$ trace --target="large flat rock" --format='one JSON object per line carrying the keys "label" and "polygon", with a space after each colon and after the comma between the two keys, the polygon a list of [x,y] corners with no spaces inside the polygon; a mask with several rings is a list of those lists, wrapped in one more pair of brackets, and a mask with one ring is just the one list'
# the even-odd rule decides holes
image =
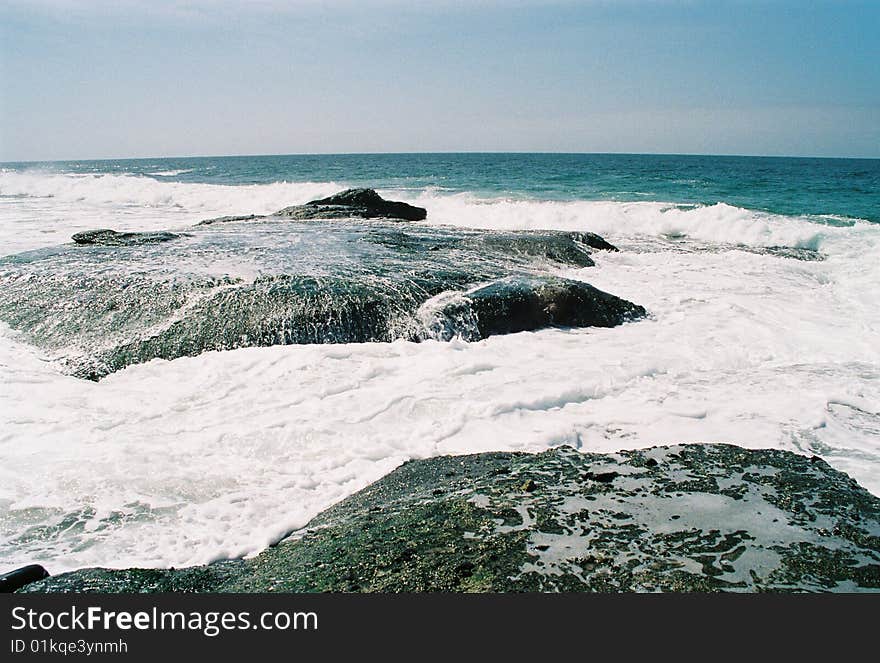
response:
{"label": "large flat rock", "polygon": [[538,454],[494,453],[413,461],[319,515],[310,524],[254,558],[179,570],[131,569],[126,570],[84,569],[28,584],[22,592],[154,592],[158,591],[239,592],[512,592],[535,591],[633,592],[880,591],[880,500],[822,460],[774,450],[748,450],[727,444],[663,446],[602,456],[562,447]]}
{"label": "large flat rock", "polygon": [[[271,217],[197,226],[186,233],[116,233],[108,229],[78,234],[71,244],[0,258],[0,319],[71,374],[95,380],[134,363],[196,355],[206,351],[286,344],[341,343],[460,337],[475,339],[494,334],[556,326],[613,326],[645,315],[644,308],[581,283],[552,276],[559,267],[589,267],[593,247],[609,248],[600,237],[586,233],[550,232],[485,232],[365,220],[301,221]],[[469,316],[448,316],[435,296],[456,299]]]}

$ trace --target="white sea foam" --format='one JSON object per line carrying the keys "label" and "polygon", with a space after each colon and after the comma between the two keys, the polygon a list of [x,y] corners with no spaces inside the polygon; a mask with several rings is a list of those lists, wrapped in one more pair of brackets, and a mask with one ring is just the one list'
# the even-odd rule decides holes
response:
{"label": "white sea foam", "polygon": [[722,203],[711,205],[681,205],[659,202],[576,201],[568,202],[492,199],[481,199],[469,194],[440,196],[425,194],[411,199],[413,203],[429,208],[431,222],[487,229],[525,229],[590,230],[609,237],[642,236],[684,238],[757,247],[782,246],[796,248],[818,249],[829,235],[833,235],[837,229],[812,222],[805,218],[793,218],[740,208]]}
{"label": "white sea foam", "polygon": [[0,170],[0,256],[69,241],[70,235],[83,230],[106,227],[118,230],[140,230],[179,229],[211,216],[246,214],[267,214],[287,206],[332,194],[345,187],[333,182],[282,182],[239,186],[161,181],[145,176],[105,174],[101,175],[64,174],[35,171]]}
{"label": "white sea foam", "polygon": [[[554,203],[494,201],[431,192],[411,199],[428,207],[431,221],[490,228],[563,228],[597,231],[620,243],[621,253],[595,253],[597,267],[561,271],[646,306],[651,319],[612,329],[552,330],[495,337],[471,344],[463,341],[253,348],[132,366],[95,384],[64,376],[6,329],[0,341],[0,567],[41,561],[53,572],[89,565],[180,565],[254,553],[336,501],[369,484],[408,458],[489,450],[538,450],[564,443],[595,452],[665,443],[718,441],[818,455],[880,495],[880,227],[863,224],[839,228],[720,205],[682,209],[660,203]],[[208,187],[127,177],[118,186],[128,192],[101,204],[105,183],[84,180],[102,192],[83,202],[57,191],[42,202],[67,233],[69,218],[83,219],[94,209],[116,219],[126,204],[140,205],[150,197],[127,188],[144,185],[147,192],[171,190],[186,214],[265,211],[340,189],[337,184]],[[734,245],[818,247],[828,258],[814,263],[730,248]],[[163,202],[153,209],[153,228],[168,227],[184,217]],[[40,199],[5,199],[4,218]]]}

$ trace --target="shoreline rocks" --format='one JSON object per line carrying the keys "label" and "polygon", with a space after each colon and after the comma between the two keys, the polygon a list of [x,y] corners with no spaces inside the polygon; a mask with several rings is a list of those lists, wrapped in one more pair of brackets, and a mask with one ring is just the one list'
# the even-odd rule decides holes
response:
{"label": "shoreline rocks", "polygon": [[880,500],[822,460],[774,450],[750,450],[725,444],[686,444],[607,454],[582,453],[566,446],[535,454],[497,452],[411,461],[361,491],[322,512],[305,527],[251,559],[233,560],[187,569],[83,569],[27,584],[21,592],[144,592],[167,591],[221,592],[557,592],[769,592],[880,591]]}

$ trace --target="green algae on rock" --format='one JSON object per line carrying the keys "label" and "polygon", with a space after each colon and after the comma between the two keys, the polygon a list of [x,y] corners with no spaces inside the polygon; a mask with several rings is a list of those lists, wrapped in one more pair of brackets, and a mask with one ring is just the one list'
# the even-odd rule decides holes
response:
{"label": "green algae on rock", "polygon": [[730,445],[690,444],[608,454],[582,453],[565,446],[537,454],[491,453],[413,461],[315,517],[308,525],[255,557],[181,570],[80,570],[32,583],[20,591],[381,592],[719,592],[880,591],[880,500],[822,460],[774,450],[749,450]]}

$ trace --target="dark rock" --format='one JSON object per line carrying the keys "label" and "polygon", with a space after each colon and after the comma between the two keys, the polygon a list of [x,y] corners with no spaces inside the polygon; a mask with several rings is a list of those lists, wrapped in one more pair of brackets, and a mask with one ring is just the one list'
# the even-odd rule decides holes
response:
{"label": "dark rock", "polygon": [[278,211],[274,215],[299,219],[371,218],[395,219],[413,221],[425,220],[428,212],[423,208],[417,207],[401,202],[385,200],[370,188],[349,189],[326,198],[311,201],[303,205],[288,207]]}
{"label": "dark rock", "polygon": [[[729,592],[880,591],[880,500],[825,463],[788,452],[711,444],[653,448],[650,456],[661,461],[656,467],[646,467],[644,450],[605,455],[580,453],[566,446],[538,454],[490,453],[407,462],[384,478],[320,514],[309,525],[254,558],[180,570],[124,570],[88,569],[55,576],[23,587],[22,592],[69,591],[396,592],[450,591],[521,592],[585,591],[590,592]],[[617,473],[613,484],[585,479],[585,474]],[[525,491],[522,486],[539,481],[541,490]],[[733,487],[742,496],[736,500],[726,493]]]}
{"label": "dark rock", "polygon": [[436,336],[447,339],[457,336],[469,340],[476,340],[493,335],[535,330],[552,326],[573,327],[612,327],[645,316],[647,312],[642,307],[597,289],[583,282],[553,277],[530,276],[506,278],[466,292],[441,304],[435,312],[431,325]]}
{"label": "dark rock", "polygon": [[597,289],[583,282],[551,277],[530,277],[518,279],[509,278],[469,292],[468,297],[477,318],[477,323],[483,337],[495,334],[537,329],[549,326],[563,326],[578,327],[587,326],[612,327],[644,316],[646,312],[642,307]]}
{"label": "dark rock", "polygon": [[592,248],[610,251],[617,252],[618,248],[608,242],[600,236],[591,232],[576,232],[571,234],[573,239]]}
{"label": "dark rock", "polygon": [[119,232],[108,229],[99,229],[77,233],[72,236],[72,240],[77,244],[90,245],[117,246],[133,246],[166,242],[171,240],[178,239],[181,235],[165,231],[153,232]]}
{"label": "dark rock", "polygon": [[28,584],[47,578],[49,574],[43,566],[34,564],[23,567],[0,575],[0,593],[9,593],[14,592]]}
{"label": "dark rock", "polygon": [[[209,592],[221,584],[234,581],[242,571],[245,562],[239,560],[228,560],[200,567],[193,567],[181,569],[125,569],[109,572],[103,569],[86,569],[49,578],[54,584],[54,578],[58,579],[56,584],[52,585],[41,584],[25,591],[65,591],[66,578],[74,575],[77,579],[78,591],[90,593],[96,592],[107,593],[165,593],[169,592],[182,593]],[[57,589],[46,589],[53,586]]]}
{"label": "dark rock", "polygon": [[[584,474],[584,478],[590,480],[597,481],[601,483],[611,483],[620,475],[616,472],[612,471],[610,472],[601,472],[597,473],[591,472],[587,472]],[[650,466],[649,463],[646,462],[646,466]],[[653,464],[656,465],[656,460]]]}
{"label": "dark rock", "polygon": [[[281,224],[270,219],[249,222],[245,231],[231,223],[201,226],[174,242],[158,244],[140,241],[116,245],[109,261],[106,252],[70,245],[0,258],[0,319],[61,364],[71,374],[93,380],[137,362],[197,355],[205,351],[285,344],[369,342],[402,339],[450,338],[455,334],[475,338],[550,325],[608,325],[637,315],[641,309],[583,284],[543,276],[549,264],[581,267],[593,264],[585,248],[571,233],[502,233],[415,225],[405,227],[386,221],[291,221]],[[481,322],[460,332],[433,297],[462,298],[466,294]],[[470,292],[476,284],[491,284]]]}
{"label": "dark rock", "polygon": [[217,223],[226,223],[244,221],[249,221],[266,218],[266,216],[250,214],[252,215],[226,216],[218,217],[201,221],[198,225],[209,225]]}

